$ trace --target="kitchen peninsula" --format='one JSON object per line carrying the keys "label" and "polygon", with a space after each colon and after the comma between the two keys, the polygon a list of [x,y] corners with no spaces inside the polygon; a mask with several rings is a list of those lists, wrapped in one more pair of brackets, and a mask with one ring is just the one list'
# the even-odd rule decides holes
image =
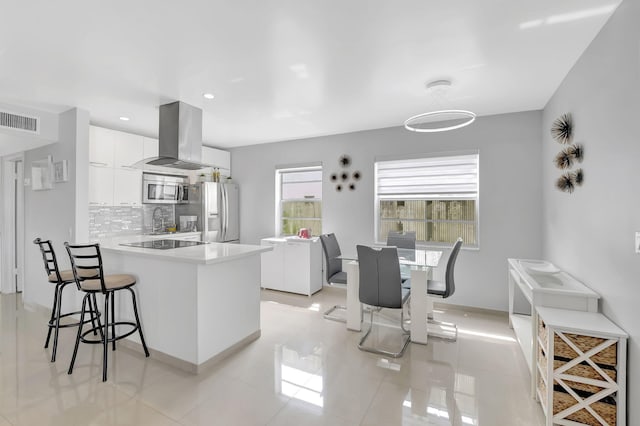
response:
{"label": "kitchen peninsula", "polygon": [[[191,372],[197,373],[260,336],[260,275],[261,271],[260,254],[271,249],[267,247],[237,244],[212,243],[167,249],[157,249],[126,246],[121,244],[145,241],[148,237],[140,236],[101,241],[101,249],[105,273],[131,273],[137,277],[138,300],[141,319],[146,342],[154,357]],[[124,319],[133,319],[133,313],[129,307],[130,303],[115,303],[120,310],[119,316]],[[131,342],[140,343],[136,334],[126,338]]]}

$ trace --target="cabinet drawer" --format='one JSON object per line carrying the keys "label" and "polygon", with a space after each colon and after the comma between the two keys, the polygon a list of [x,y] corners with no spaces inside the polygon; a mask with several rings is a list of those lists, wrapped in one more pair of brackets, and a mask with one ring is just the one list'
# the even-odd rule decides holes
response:
{"label": "cabinet drawer", "polygon": [[[582,335],[567,333],[563,333],[572,343],[585,353],[606,341],[604,338]],[[617,364],[617,343],[614,344],[595,354],[589,358],[596,363],[615,367]],[[567,359],[573,359],[577,357],[576,352],[558,335],[554,333],[554,356]]]}

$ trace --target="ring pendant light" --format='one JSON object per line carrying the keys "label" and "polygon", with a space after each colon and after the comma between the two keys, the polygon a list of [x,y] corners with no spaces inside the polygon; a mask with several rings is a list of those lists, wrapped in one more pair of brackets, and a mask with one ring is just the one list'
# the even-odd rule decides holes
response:
{"label": "ring pendant light", "polygon": [[[476,118],[476,114],[470,111],[465,110],[443,109],[415,115],[404,121],[404,127],[409,131],[428,133],[441,132],[458,129],[469,125],[474,122]],[[452,85],[452,81],[448,79],[432,80],[425,84],[427,92],[428,90],[436,100],[442,101],[446,100],[446,96]]]}
{"label": "ring pendant light", "polygon": [[[462,110],[440,110],[419,114],[411,117],[404,121],[404,127],[408,130],[416,132],[423,132],[427,133],[432,132],[440,132],[458,129],[469,125],[475,121],[476,114],[470,111]],[[444,126],[440,127],[418,127],[419,120],[427,118],[437,118],[441,116],[445,116],[450,117],[445,121],[443,121]],[[460,119],[467,120],[462,122],[447,126],[446,123],[452,120],[458,120]]]}

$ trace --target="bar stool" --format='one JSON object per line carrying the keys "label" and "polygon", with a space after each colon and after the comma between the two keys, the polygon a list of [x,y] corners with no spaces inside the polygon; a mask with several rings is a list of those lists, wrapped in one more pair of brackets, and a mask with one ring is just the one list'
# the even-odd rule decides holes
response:
{"label": "bar stool", "polygon": [[[116,341],[124,338],[138,331],[146,358],[150,355],[144,339],[138,313],[135,293],[132,288],[136,283],[135,277],[127,274],[116,274],[104,275],[103,267],[99,244],[72,245],[65,241],[65,247],[70,257],[73,275],[78,289],[86,293],[83,299],[81,315],[81,324],[78,329],[74,350],[68,373],[72,374],[75,361],[80,341],[84,343],[103,345],[103,382],[107,380],[108,344],[112,342],[112,350],[116,350]],[[102,293],[104,297],[104,325],[100,324],[83,333],[82,328],[82,322],[87,312],[86,308],[90,300],[98,293]],[[127,290],[131,293],[135,321],[115,321],[115,293],[121,290]],[[133,328],[121,335],[116,335],[116,326],[130,326]],[[100,340],[89,339],[85,336],[97,330],[100,335]],[[84,271],[93,269],[98,271],[97,276],[87,277]],[[111,336],[109,336],[109,328],[111,328]]]}
{"label": "bar stool", "polygon": [[[39,246],[44,263],[45,270],[49,282],[55,284],[55,288],[53,304],[50,319],[48,323],[48,332],[44,348],[48,348],[51,336],[52,330],[54,330],[54,338],[51,362],[55,362],[57,350],[58,337],[60,328],[77,327],[80,323],[76,322],[60,324],[61,319],[69,316],[81,314],[81,310],[62,314],[62,294],[65,287],[75,281],[72,270],[59,270],[56,255],[50,240],[44,240],[37,238],[32,242]],[[95,329],[95,320],[100,316],[94,296],[89,302],[90,318],[84,322],[91,322]],[[81,272],[87,276],[94,276],[97,271],[88,269]]]}

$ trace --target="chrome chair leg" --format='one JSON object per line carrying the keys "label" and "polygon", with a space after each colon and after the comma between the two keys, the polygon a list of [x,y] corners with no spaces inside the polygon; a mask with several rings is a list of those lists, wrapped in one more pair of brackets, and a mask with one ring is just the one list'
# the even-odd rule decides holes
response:
{"label": "chrome chair leg", "polygon": [[[404,328],[404,326],[401,326],[403,333],[404,337],[401,349],[397,352],[393,352],[377,349],[372,347],[364,346],[364,343],[367,339],[371,332],[373,328],[373,323],[374,309],[369,310],[370,314],[370,322],[369,327],[364,336],[360,340],[358,346],[359,349],[365,351],[377,354],[384,355],[389,357],[396,358],[402,357],[410,341],[410,337],[408,333]],[[401,321],[404,319],[401,313]]]}
{"label": "chrome chair leg", "polygon": [[342,318],[333,316],[331,316],[331,313],[336,310],[342,310],[346,312],[346,306],[340,305],[335,305],[329,309],[325,312],[324,311],[323,317],[326,319],[332,320],[334,321],[346,323],[346,318]]}

